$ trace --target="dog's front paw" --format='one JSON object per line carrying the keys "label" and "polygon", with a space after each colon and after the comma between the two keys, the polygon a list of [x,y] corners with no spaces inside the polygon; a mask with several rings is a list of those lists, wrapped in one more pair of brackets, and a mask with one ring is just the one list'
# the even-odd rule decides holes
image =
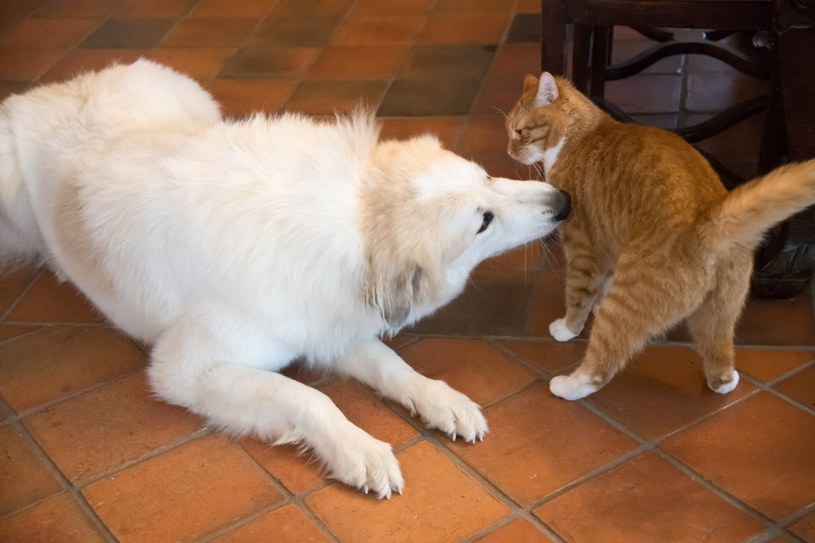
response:
{"label": "dog's front paw", "polygon": [[585,374],[573,374],[569,376],[557,376],[552,378],[550,382],[550,391],[557,396],[569,400],[576,400],[587,396],[600,389],[597,385],[592,383],[590,378]]}
{"label": "dog's front paw", "polygon": [[576,332],[571,331],[566,325],[565,318],[561,318],[552,322],[549,327],[550,335],[556,340],[560,342],[565,342],[570,340],[577,336],[580,332],[580,329]]}
{"label": "dog's front paw", "polygon": [[352,436],[345,435],[331,453],[320,455],[325,464],[329,476],[351,486],[359,489],[366,493],[373,492],[380,498],[389,499],[394,491],[401,494],[404,488],[404,483],[398,462],[393,453],[389,444],[378,440],[369,435],[361,429],[355,427]]}
{"label": "dog's front paw", "polygon": [[429,427],[438,429],[447,434],[454,442],[459,436],[468,442],[482,441],[488,430],[488,426],[479,406],[463,394],[455,390],[441,380],[427,380],[421,386],[421,392],[414,395],[411,399],[414,411],[422,418]]}

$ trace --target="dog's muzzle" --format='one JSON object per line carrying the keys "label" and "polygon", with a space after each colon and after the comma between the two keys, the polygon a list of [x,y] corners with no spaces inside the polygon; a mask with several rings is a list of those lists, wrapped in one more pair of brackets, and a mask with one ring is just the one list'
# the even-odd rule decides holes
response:
{"label": "dog's muzzle", "polygon": [[571,210],[571,198],[569,193],[560,190],[554,199],[553,206],[555,209],[559,209],[554,220],[561,221],[567,218]]}

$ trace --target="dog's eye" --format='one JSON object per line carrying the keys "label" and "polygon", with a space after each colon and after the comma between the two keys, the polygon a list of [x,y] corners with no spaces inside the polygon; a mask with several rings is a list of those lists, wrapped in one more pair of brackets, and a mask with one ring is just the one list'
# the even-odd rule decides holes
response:
{"label": "dog's eye", "polygon": [[477,233],[478,234],[482,233],[487,229],[494,217],[493,213],[489,211],[485,211],[482,215],[482,223]]}

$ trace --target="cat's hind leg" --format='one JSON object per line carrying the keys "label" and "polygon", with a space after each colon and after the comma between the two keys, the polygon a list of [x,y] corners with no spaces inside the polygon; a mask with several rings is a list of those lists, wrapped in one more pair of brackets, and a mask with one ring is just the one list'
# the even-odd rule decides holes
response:
{"label": "cat's hind leg", "polygon": [[700,303],[702,295],[694,295],[693,280],[662,264],[651,262],[638,262],[628,266],[621,264],[615,271],[613,284],[604,299],[594,322],[585,357],[581,364],[571,375],[554,377],[550,382],[550,390],[554,395],[571,400],[580,399],[600,389],[638,353],[642,350],[652,336],[657,335],[685,317]]}
{"label": "cat's hind leg", "polygon": [[699,349],[704,362],[704,367],[707,383],[711,390],[723,394],[728,393],[735,389],[739,381],[739,375],[734,366],[734,329],[749,290],[752,267],[752,256],[747,253],[731,260],[720,263],[717,273],[714,287],[707,295],[702,303],[687,319],[688,328]]}

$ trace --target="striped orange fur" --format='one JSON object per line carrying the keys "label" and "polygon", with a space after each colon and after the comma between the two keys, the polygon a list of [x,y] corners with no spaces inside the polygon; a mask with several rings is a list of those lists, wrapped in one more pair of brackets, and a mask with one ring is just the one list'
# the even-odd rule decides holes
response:
{"label": "striped orange fur", "polygon": [[685,319],[702,356],[708,387],[723,394],[734,389],[739,377],[734,368],[733,333],[748,291],[754,251],[768,228],[815,202],[815,160],[783,166],[728,193],[707,161],[688,143],[665,129],[616,122],[564,79],[545,73],[540,77],[526,76],[523,94],[506,119],[509,155],[525,164],[541,163],[546,181],[572,195],[573,212],[560,229],[567,262],[566,315],[549,326],[554,338],[565,342],[580,333],[592,308],[596,316],[584,361],[573,374],[555,377],[549,385],[554,394],[569,399],[583,398],[606,384],[652,338]]}

